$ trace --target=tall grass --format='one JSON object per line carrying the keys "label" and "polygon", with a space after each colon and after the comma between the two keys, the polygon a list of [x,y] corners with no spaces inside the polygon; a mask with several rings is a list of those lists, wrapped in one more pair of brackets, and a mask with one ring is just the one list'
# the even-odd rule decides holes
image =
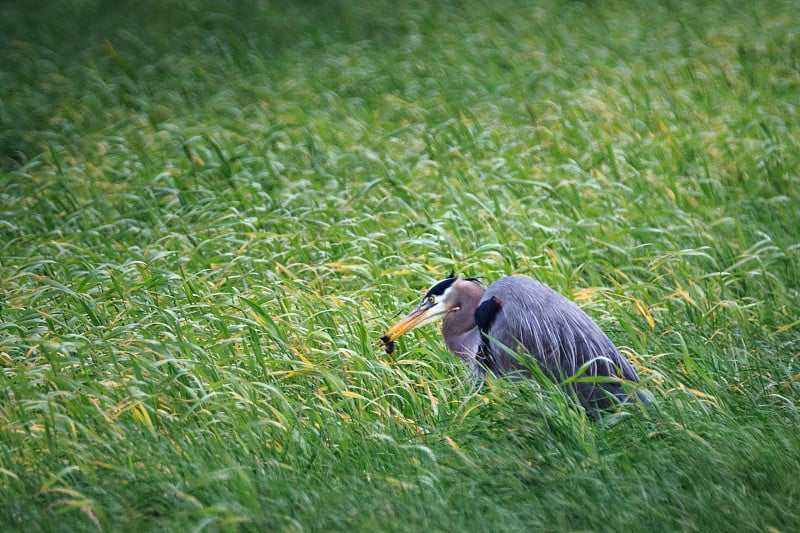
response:
{"label": "tall grass", "polygon": [[[798,413],[800,362],[800,219],[798,206],[800,11],[794,2],[556,2],[540,5],[510,1],[490,3],[280,2],[67,2],[49,7],[12,3],[0,6],[0,380],[0,524],[11,530],[495,530],[796,530],[800,525]],[[491,380],[477,390],[431,327],[401,340],[392,357],[380,352],[373,342],[429,285],[452,269],[490,281],[513,272],[532,275],[580,303],[631,360],[657,402],[594,423],[548,383]]]}

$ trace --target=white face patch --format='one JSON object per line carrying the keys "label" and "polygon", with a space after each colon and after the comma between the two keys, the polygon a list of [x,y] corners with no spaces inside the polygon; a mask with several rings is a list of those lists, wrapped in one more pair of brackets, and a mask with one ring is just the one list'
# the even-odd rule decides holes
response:
{"label": "white face patch", "polygon": [[448,298],[449,293],[452,291],[452,286],[448,286],[443,292],[439,294],[434,294],[430,289],[421,302],[419,307],[428,307],[445,302]]}
{"label": "white face patch", "polygon": [[446,300],[448,292],[450,291],[453,285],[457,280],[457,278],[449,277],[433,285],[428,291],[422,300],[421,305],[427,305]]}

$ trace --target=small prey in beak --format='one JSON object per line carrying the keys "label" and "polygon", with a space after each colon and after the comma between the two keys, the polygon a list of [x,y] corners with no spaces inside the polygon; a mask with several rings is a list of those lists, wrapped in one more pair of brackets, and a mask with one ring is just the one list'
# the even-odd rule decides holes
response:
{"label": "small prey in beak", "polygon": [[394,349],[395,342],[390,339],[388,335],[383,335],[378,341],[383,344],[383,348],[387,354],[391,354]]}

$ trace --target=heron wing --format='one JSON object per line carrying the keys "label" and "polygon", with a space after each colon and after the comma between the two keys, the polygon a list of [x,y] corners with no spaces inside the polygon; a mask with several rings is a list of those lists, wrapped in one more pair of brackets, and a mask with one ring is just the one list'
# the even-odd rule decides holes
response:
{"label": "heron wing", "polygon": [[[636,372],[594,321],[575,304],[543,284],[522,276],[513,276],[499,280],[488,287],[481,304],[494,299],[503,302],[484,332],[490,346],[488,368],[499,374],[526,370],[526,365],[519,359],[518,354],[532,358],[551,379],[559,381],[574,375],[587,363],[586,376],[620,377],[632,381],[639,381]],[[626,395],[618,383],[576,383],[574,388],[584,405],[601,403],[606,391],[621,399]]]}

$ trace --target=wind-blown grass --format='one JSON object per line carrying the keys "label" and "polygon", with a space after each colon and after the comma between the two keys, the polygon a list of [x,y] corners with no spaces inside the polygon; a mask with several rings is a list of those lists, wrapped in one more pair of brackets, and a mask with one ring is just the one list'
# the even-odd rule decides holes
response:
{"label": "wind-blown grass", "polygon": [[[795,3],[561,2],[538,6],[527,3],[240,2],[104,3],[75,1],[43,8],[14,2],[0,7],[0,369],[0,521],[7,529],[328,530],[795,530],[799,528],[800,218],[798,209],[800,12]],[[580,303],[630,359],[656,402],[593,423],[549,383],[492,380],[476,390],[431,326],[401,340],[392,357],[380,352],[374,341],[429,285],[452,269],[489,282],[510,272],[531,275]]]}

